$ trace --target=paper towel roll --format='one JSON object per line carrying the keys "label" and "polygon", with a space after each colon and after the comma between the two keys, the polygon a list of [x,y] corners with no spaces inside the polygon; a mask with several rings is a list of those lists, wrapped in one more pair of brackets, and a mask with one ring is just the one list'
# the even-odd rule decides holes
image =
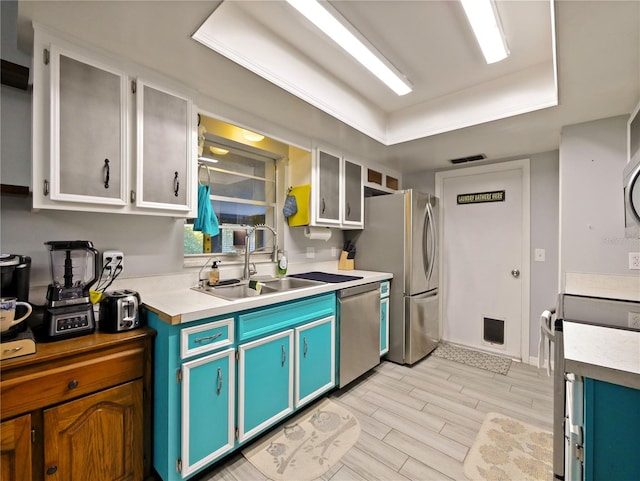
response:
{"label": "paper towel roll", "polygon": [[306,226],[304,230],[304,235],[308,238],[314,240],[321,240],[328,241],[331,237],[331,232],[330,228],[320,227],[314,227]]}

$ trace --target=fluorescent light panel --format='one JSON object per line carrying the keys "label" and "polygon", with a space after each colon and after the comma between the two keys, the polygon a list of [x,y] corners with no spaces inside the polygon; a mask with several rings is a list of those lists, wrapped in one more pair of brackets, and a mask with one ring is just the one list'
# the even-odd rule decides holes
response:
{"label": "fluorescent light panel", "polygon": [[310,21],[384,83],[399,96],[405,95],[412,91],[412,86],[401,73],[396,70],[381,54],[361,40],[348,28],[349,24],[343,19],[338,21],[337,12],[332,14],[316,0],[287,0],[287,2]]}
{"label": "fluorescent light panel", "polygon": [[460,0],[478,42],[488,65],[502,60],[509,56],[509,52],[494,3],[492,0]]}

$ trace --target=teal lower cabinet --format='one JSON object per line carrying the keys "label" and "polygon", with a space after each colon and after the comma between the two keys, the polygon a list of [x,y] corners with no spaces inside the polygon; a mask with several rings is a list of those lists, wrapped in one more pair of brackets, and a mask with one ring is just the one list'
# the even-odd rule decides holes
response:
{"label": "teal lower cabinet", "polygon": [[171,326],[152,312],[145,311],[147,323],[157,331],[154,354],[153,466],[163,481],[180,481],[193,477],[227,454],[237,449],[298,409],[335,387],[336,303],[335,292]]}
{"label": "teal lower cabinet", "polygon": [[283,332],[239,346],[238,381],[238,441],[243,442],[275,423],[293,411],[293,363],[291,357],[293,345],[293,330]]}
{"label": "teal lower cabinet", "polygon": [[297,408],[316,398],[323,393],[331,389],[336,385],[335,380],[335,317],[331,316],[304,325],[295,329],[295,406]]}
{"label": "teal lower cabinet", "polygon": [[389,351],[389,318],[390,286],[390,281],[382,281],[380,288],[381,301],[380,308],[380,355],[381,357]]}
{"label": "teal lower cabinet", "polygon": [[640,481],[640,468],[638,438],[640,431],[640,390],[584,377],[584,480],[589,481],[607,480],[626,481]]}
{"label": "teal lower cabinet", "polygon": [[196,472],[235,447],[235,348],[227,350],[183,363],[182,368],[182,441],[181,470],[183,477]]}

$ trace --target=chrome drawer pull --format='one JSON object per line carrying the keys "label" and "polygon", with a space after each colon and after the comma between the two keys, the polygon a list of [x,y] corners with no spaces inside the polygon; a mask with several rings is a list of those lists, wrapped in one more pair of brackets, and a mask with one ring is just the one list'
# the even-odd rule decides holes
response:
{"label": "chrome drawer pull", "polygon": [[223,378],[221,368],[218,368],[217,371],[218,376],[217,395],[220,395],[221,392],[223,387]]}
{"label": "chrome drawer pull", "polygon": [[219,333],[206,337],[200,338],[196,338],[194,341],[194,342],[199,343],[211,340],[214,340],[222,336],[222,332],[219,332]]}
{"label": "chrome drawer pull", "polygon": [[306,357],[308,350],[308,345],[306,337],[304,337],[303,340],[304,345],[303,356],[303,357],[307,358]]}
{"label": "chrome drawer pull", "polygon": [[282,356],[281,365],[284,366],[286,361],[286,352],[284,344],[281,346],[282,350]]}

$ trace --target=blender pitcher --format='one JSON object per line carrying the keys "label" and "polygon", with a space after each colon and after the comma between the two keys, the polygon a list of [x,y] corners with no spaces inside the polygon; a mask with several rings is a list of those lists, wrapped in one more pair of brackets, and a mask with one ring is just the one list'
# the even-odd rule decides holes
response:
{"label": "blender pitcher", "polygon": [[86,302],[89,295],[89,288],[98,280],[99,274],[99,253],[93,246],[92,241],[50,241],[45,243],[49,248],[52,283],[49,287],[47,297],[53,307],[57,305],[67,305],[79,302]]}

